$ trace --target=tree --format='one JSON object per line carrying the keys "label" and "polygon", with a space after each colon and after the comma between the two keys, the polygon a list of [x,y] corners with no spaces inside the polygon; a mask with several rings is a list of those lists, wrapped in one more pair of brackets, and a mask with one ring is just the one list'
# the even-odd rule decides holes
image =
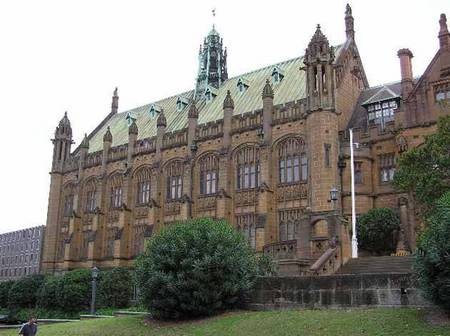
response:
{"label": "tree", "polygon": [[38,300],[37,300],[39,308],[52,309],[59,309],[64,310],[60,303],[61,303],[60,295],[62,291],[62,284],[63,276],[54,276],[48,275],[45,279],[39,291],[38,296]]}
{"label": "tree", "polygon": [[358,219],[357,224],[357,234],[359,247],[368,251],[380,254],[393,252],[396,246],[394,238],[394,234],[399,228],[400,221],[398,216],[392,209],[386,208],[378,208],[369,210],[366,214],[361,215]]}
{"label": "tree", "polygon": [[436,203],[435,211],[427,218],[427,227],[421,236],[418,243],[418,251],[415,262],[415,269],[419,277],[419,282],[428,298],[450,312],[450,192],[446,192]]}
{"label": "tree", "polygon": [[142,302],[152,313],[157,318],[173,319],[194,317],[215,314],[217,311],[234,307],[240,303],[242,298],[252,287],[257,270],[255,255],[244,236],[223,220],[216,221],[211,219],[197,219],[183,222],[169,226],[153,237],[146,250],[138,259],[136,265],[136,274]]}
{"label": "tree", "polygon": [[394,178],[394,186],[400,191],[414,193],[415,197],[422,207],[424,212],[431,211],[437,199],[450,189],[450,116],[439,117],[437,128],[437,132],[431,135],[427,136],[423,145],[409,150],[400,156]]}
{"label": "tree", "polygon": [[11,280],[9,281],[0,282],[0,308],[7,308],[8,302],[9,292],[14,283],[15,282]]}

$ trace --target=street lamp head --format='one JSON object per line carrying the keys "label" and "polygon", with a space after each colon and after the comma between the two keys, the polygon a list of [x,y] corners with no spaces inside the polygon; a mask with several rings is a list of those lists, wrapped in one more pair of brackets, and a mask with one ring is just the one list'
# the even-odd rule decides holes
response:
{"label": "street lamp head", "polygon": [[333,187],[330,191],[330,200],[334,202],[337,201],[338,197],[338,191],[336,187]]}
{"label": "street lamp head", "polygon": [[93,267],[91,271],[92,273],[92,277],[93,279],[97,279],[99,274],[99,269],[97,267]]}

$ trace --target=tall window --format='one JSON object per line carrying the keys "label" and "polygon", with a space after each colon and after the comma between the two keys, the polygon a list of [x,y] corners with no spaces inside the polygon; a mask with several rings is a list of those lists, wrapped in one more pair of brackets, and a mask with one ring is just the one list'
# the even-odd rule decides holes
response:
{"label": "tall window", "polygon": [[116,175],[111,179],[110,200],[110,207],[113,208],[118,208],[122,206],[122,178],[120,175]]}
{"label": "tall window", "polygon": [[436,102],[440,102],[446,100],[450,100],[450,83],[445,83],[435,87],[435,98]]}
{"label": "tall window", "polygon": [[259,151],[256,147],[252,146],[248,146],[243,148],[237,152],[236,156],[237,162],[237,186],[236,186],[238,190],[246,189],[250,189],[254,188],[259,187],[260,183],[260,172]]}
{"label": "tall window", "polygon": [[213,155],[212,153],[201,158],[199,162],[200,170],[200,195],[208,195],[215,194],[218,190],[218,164],[219,164],[217,156]]}
{"label": "tall window", "polygon": [[396,100],[386,101],[373,104],[367,107],[368,111],[368,116],[369,124],[379,124],[383,127],[388,122],[394,120],[394,111],[398,106]]}
{"label": "tall window", "polygon": [[96,181],[91,179],[86,183],[85,190],[86,190],[85,195],[85,211],[88,213],[94,212],[94,211],[96,207]]}
{"label": "tall window", "polygon": [[70,217],[72,214],[73,210],[73,206],[74,196],[73,194],[68,194],[70,195],[66,195],[64,201],[64,216],[66,217]]}
{"label": "tall window", "polygon": [[393,180],[395,171],[395,157],[394,153],[387,153],[389,154],[385,154],[379,155],[379,161],[380,181],[383,183],[391,182]]}
{"label": "tall window", "polygon": [[307,160],[304,143],[302,139],[294,138],[289,138],[280,143],[278,148],[279,162],[279,183],[282,184],[293,183],[307,180],[308,171],[307,164]]}
{"label": "tall window", "polygon": [[355,184],[362,184],[363,182],[362,164],[362,162],[354,162],[354,174]]}
{"label": "tall window", "polygon": [[146,167],[145,167],[138,170],[135,176],[135,178],[137,182],[137,204],[140,205],[144,205],[149,203],[150,202],[151,194],[151,174],[150,170]]}
{"label": "tall window", "polygon": [[180,161],[174,161],[166,167],[167,185],[167,200],[177,200],[181,199],[182,195],[182,185],[183,185],[182,181],[183,175],[183,163]]}

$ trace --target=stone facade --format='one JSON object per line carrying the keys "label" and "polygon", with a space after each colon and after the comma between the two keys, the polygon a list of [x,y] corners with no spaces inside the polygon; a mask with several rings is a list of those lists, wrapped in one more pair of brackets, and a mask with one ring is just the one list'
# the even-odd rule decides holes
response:
{"label": "stone facade", "polygon": [[11,280],[19,278],[23,276],[40,273],[42,248],[45,229],[45,226],[39,226],[7,233],[0,234],[0,281]]}
{"label": "stone facade", "polygon": [[[358,215],[374,207],[392,207],[401,213],[405,252],[413,250],[418,227],[413,201],[406,195],[396,193],[390,184],[395,168],[395,159],[406,148],[421,145],[424,137],[434,131],[437,117],[449,112],[446,95],[450,76],[449,37],[444,15],[441,19],[440,48],[424,74],[418,80],[412,77],[409,52],[399,51],[402,68],[402,82],[370,88],[368,84],[355,40],[351,7],[347,6],[345,15],[346,41],[333,48],[318,25],[304,56],[229,79],[226,67],[226,51],[215,27],[209,34],[199,52],[199,72],[194,90],[118,114],[118,92],[114,92],[111,111],[95,130],[86,136],[78,148],[72,151],[72,130],[67,115],[60,121],[55,133],[43,267],[46,273],[84,267],[129,266],[142,250],[146,239],[166,225],[185,218],[204,217],[225,218],[248,237],[250,244],[258,251],[272,255],[288,274],[325,274],[332,273],[350,257],[350,244],[348,218],[350,214],[350,175],[348,129],[353,128],[359,146],[356,152],[357,172],[356,203]],[[330,191],[337,187],[340,197],[335,201],[330,200]]]}

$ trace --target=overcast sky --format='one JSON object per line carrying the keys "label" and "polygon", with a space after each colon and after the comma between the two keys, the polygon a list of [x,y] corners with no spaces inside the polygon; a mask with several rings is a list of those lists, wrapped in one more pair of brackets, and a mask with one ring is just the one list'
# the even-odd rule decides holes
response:
{"label": "overcast sky", "polygon": [[[50,140],[58,123],[66,109],[72,124],[76,146],[85,132],[90,132],[109,112],[112,92],[115,86],[119,87],[119,110],[123,111],[193,88],[197,67],[197,56],[199,45],[210,29],[213,21],[211,10],[216,7],[216,26],[228,49],[228,72],[230,77],[268,65],[302,55],[318,22],[332,44],[341,44],[345,38],[344,19],[345,1],[288,1],[284,0],[260,1],[211,0],[173,1],[53,0],[0,0],[0,140],[2,147],[0,171],[0,233],[46,223],[46,219],[52,147]],[[450,15],[450,0],[416,1],[377,1],[355,0],[351,3],[355,20],[356,39],[367,76],[371,85],[398,80],[400,75],[396,53],[399,48],[408,47],[414,53],[413,66],[414,75],[421,75],[438,48],[439,13],[445,12]]]}

